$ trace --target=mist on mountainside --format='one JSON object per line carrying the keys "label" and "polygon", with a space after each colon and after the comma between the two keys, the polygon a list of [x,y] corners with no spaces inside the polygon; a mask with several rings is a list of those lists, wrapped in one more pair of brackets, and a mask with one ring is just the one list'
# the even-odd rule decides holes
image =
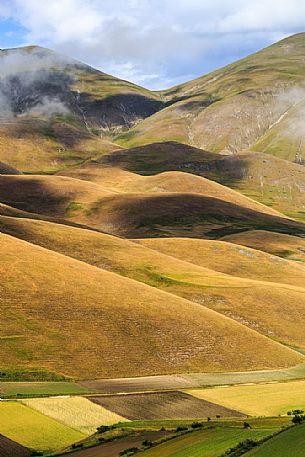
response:
{"label": "mist on mountainside", "polygon": [[26,48],[22,49],[13,49],[8,52],[4,50],[0,51],[0,116],[8,118],[23,115],[28,113],[49,116],[56,114],[65,114],[69,112],[69,105],[72,101],[67,98],[67,93],[71,84],[74,82],[74,75],[73,66],[76,62],[71,59],[65,58],[48,50],[31,48],[31,52]]}

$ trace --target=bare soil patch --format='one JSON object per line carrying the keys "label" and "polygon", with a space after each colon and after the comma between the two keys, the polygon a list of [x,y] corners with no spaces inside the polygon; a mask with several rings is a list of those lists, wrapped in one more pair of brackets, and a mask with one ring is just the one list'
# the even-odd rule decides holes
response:
{"label": "bare soil patch", "polygon": [[131,420],[178,419],[188,419],[214,417],[218,416],[225,417],[234,417],[243,416],[242,413],[223,407],[207,401],[199,400],[185,393],[176,391],[159,392],[136,394],[101,396],[88,396],[87,398],[93,402],[103,406],[103,407]]}

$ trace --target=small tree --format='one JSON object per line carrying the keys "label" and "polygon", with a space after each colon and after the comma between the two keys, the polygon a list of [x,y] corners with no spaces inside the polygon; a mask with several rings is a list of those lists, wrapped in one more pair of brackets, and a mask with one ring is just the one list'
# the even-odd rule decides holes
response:
{"label": "small tree", "polygon": [[100,425],[97,429],[97,432],[100,433],[104,433],[112,429],[114,427],[103,425],[101,427]]}
{"label": "small tree", "polygon": [[197,421],[194,421],[191,425],[191,426],[193,429],[200,428],[201,428],[203,424]]}

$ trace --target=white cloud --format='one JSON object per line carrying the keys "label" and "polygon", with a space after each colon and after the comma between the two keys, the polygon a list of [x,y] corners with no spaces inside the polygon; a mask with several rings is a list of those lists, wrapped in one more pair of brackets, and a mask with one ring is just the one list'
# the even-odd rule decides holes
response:
{"label": "white cloud", "polygon": [[46,3],[38,0],[0,0],[0,16],[9,16],[26,28],[28,33],[24,38],[25,42],[45,45],[70,55],[108,72],[116,69],[118,76],[131,79],[138,83],[158,88],[178,82],[188,77],[193,77],[255,50],[289,34],[305,29],[305,0],[230,0],[139,0],[50,0]]}

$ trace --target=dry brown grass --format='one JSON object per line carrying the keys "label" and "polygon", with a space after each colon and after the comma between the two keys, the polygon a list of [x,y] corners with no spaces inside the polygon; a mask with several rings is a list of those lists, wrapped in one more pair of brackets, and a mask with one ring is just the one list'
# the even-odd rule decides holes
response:
{"label": "dry brown grass", "polygon": [[[0,202],[27,212],[63,219],[113,234],[132,238],[156,236],[184,236],[198,238],[218,238],[227,234],[252,229],[264,229],[272,231],[288,232],[294,234],[305,233],[305,224],[288,219],[281,215],[271,214],[262,206],[224,187],[198,177],[182,174],[183,178],[180,185],[180,175],[181,174],[159,175],[155,177],[131,177],[129,173],[125,180],[126,188],[135,185],[135,179],[142,181],[141,187],[143,192],[124,193],[114,187],[119,186],[112,175],[113,185],[111,189],[96,183],[64,176],[0,176]],[[193,179],[201,181],[200,193],[183,193],[178,190],[192,188]],[[150,180],[155,184],[165,182],[167,187],[176,191],[168,192],[161,188],[155,188],[156,192],[149,192]],[[109,187],[109,176],[105,184]],[[121,179],[121,171],[116,179]]]}
{"label": "dry brown grass", "polygon": [[204,307],[140,283],[119,276],[6,235],[0,236],[1,260],[1,292],[0,296],[2,341],[0,355],[4,367],[43,366],[49,369],[81,378],[111,377],[204,371],[248,370],[291,366],[301,362],[304,357],[233,321]]}
{"label": "dry brown grass", "polygon": [[103,189],[95,184],[66,177],[52,176],[27,176],[23,175],[13,176],[1,176],[0,177],[0,202],[24,211],[55,217],[64,217],[68,218],[72,217],[76,218],[76,213],[83,212],[96,202],[97,199],[102,198],[106,195],[112,195],[109,191]]}
{"label": "dry brown grass", "polygon": [[224,241],[235,243],[262,251],[285,258],[292,260],[295,260],[305,262],[305,239],[289,235],[256,230],[254,231],[249,231],[238,234],[230,235],[223,237]]}
{"label": "dry brown grass", "polygon": [[[82,127],[78,129],[73,126],[63,122],[51,123],[45,119],[41,119],[28,117],[23,119],[19,118],[12,121],[1,122],[0,129],[0,160],[23,172],[38,173],[48,173],[58,171],[68,166],[72,166],[80,163],[85,160],[102,153],[108,153],[120,147],[105,139],[91,135]],[[73,145],[67,144],[72,136]]]}
{"label": "dry brown grass", "polygon": [[176,171],[169,172],[165,172],[152,176],[144,176],[135,174],[117,167],[106,166],[96,161],[91,161],[77,167],[71,168],[60,173],[62,175],[94,182],[111,191],[118,192],[160,192],[196,193],[211,197],[218,198],[244,207],[265,213],[279,216],[280,213],[245,196],[236,191],[203,177],[188,173]]}
{"label": "dry brown grass", "polygon": [[[303,287],[305,286],[305,265],[295,263],[266,253],[256,249],[246,248],[244,246],[228,242],[212,240],[202,240],[186,238],[153,238],[147,239],[137,240],[142,245],[162,253],[196,265],[227,274],[233,276],[271,282],[281,283]],[[276,234],[266,232],[266,243],[268,235],[275,243]],[[224,238],[241,239],[243,238],[242,234]],[[302,244],[302,239],[295,238],[295,241],[299,240]],[[284,236],[288,235],[279,235],[279,237]]]}
{"label": "dry brown grass", "polygon": [[105,396],[87,396],[89,400],[119,415],[131,420],[193,419],[197,419],[209,417],[214,417],[217,415],[224,417],[234,417],[243,416],[238,411],[222,407],[210,402],[199,400],[187,394],[180,392],[171,391],[167,392],[119,395]]}
{"label": "dry brown grass", "polygon": [[[290,262],[268,256],[263,254],[259,254],[252,271],[253,276],[259,267],[261,256],[264,260],[260,281],[228,275],[204,266],[204,259],[209,255],[211,258],[206,262],[209,267],[213,261],[211,254],[213,243],[217,246],[224,245],[223,263],[225,268],[234,270],[237,261],[236,252],[228,243],[209,242],[208,255],[203,251],[205,244],[199,240],[146,240],[142,243],[152,246],[168,246],[162,253],[123,239],[91,231],[39,221],[1,217],[0,222],[1,231],[77,259],[95,266],[112,271],[171,293],[180,296],[224,314],[270,337],[294,346],[305,347],[305,318],[304,311],[305,289],[300,287],[304,284],[304,269]],[[295,282],[296,286],[271,282],[272,279]],[[177,259],[174,255],[185,255],[187,262]],[[218,265],[221,265],[221,255],[218,260]],[[169,256],[171,248],[173,252]]]}
{"label": "dry brown grass", "polygon": [[[224,155],[212,154],[200,149],[176,142],[151,143],[145,146],[119,151],[113,151],[109,154],[101,156],[80,166],[64,172],[76,177],[78,172],[81,178],[98,180],[98,172],[102,174],[100,179],[106,179],[111,185],[111,180],[102,171],[105,165],[115,167],[144,175],[156,175],[154,179],[158,180],[157,174],[161,172],[176,171],[201,176],[224,185],[222,199],[238,198],[226,188],[233,189],[244,196],[243,206],[247,206],[255,201],[263,204],[259,211],[273,213],[279,211],[300,220],[304,220],[304,209],[305,201],[303,187],[305,176],[305,170],[303,166],[279,158],[269,154],[265,154],[246,150],[234,155]],[[204,188],[204,182],[195,179],[191,182],[196,183],[195,188],[186,190],[185,186],[190,184],[190,179],[183,177],[183,192],[198,192],[198,188]],[[128,175],[118,171],[121,180],[125,180]],[[127,184],[131,186],[132,181],[130,174]],[[175,182],[174,188],[180,185]],[[245,196],[250,197],[248,201]],[[127,185],[123,181],[123,186]]]}

